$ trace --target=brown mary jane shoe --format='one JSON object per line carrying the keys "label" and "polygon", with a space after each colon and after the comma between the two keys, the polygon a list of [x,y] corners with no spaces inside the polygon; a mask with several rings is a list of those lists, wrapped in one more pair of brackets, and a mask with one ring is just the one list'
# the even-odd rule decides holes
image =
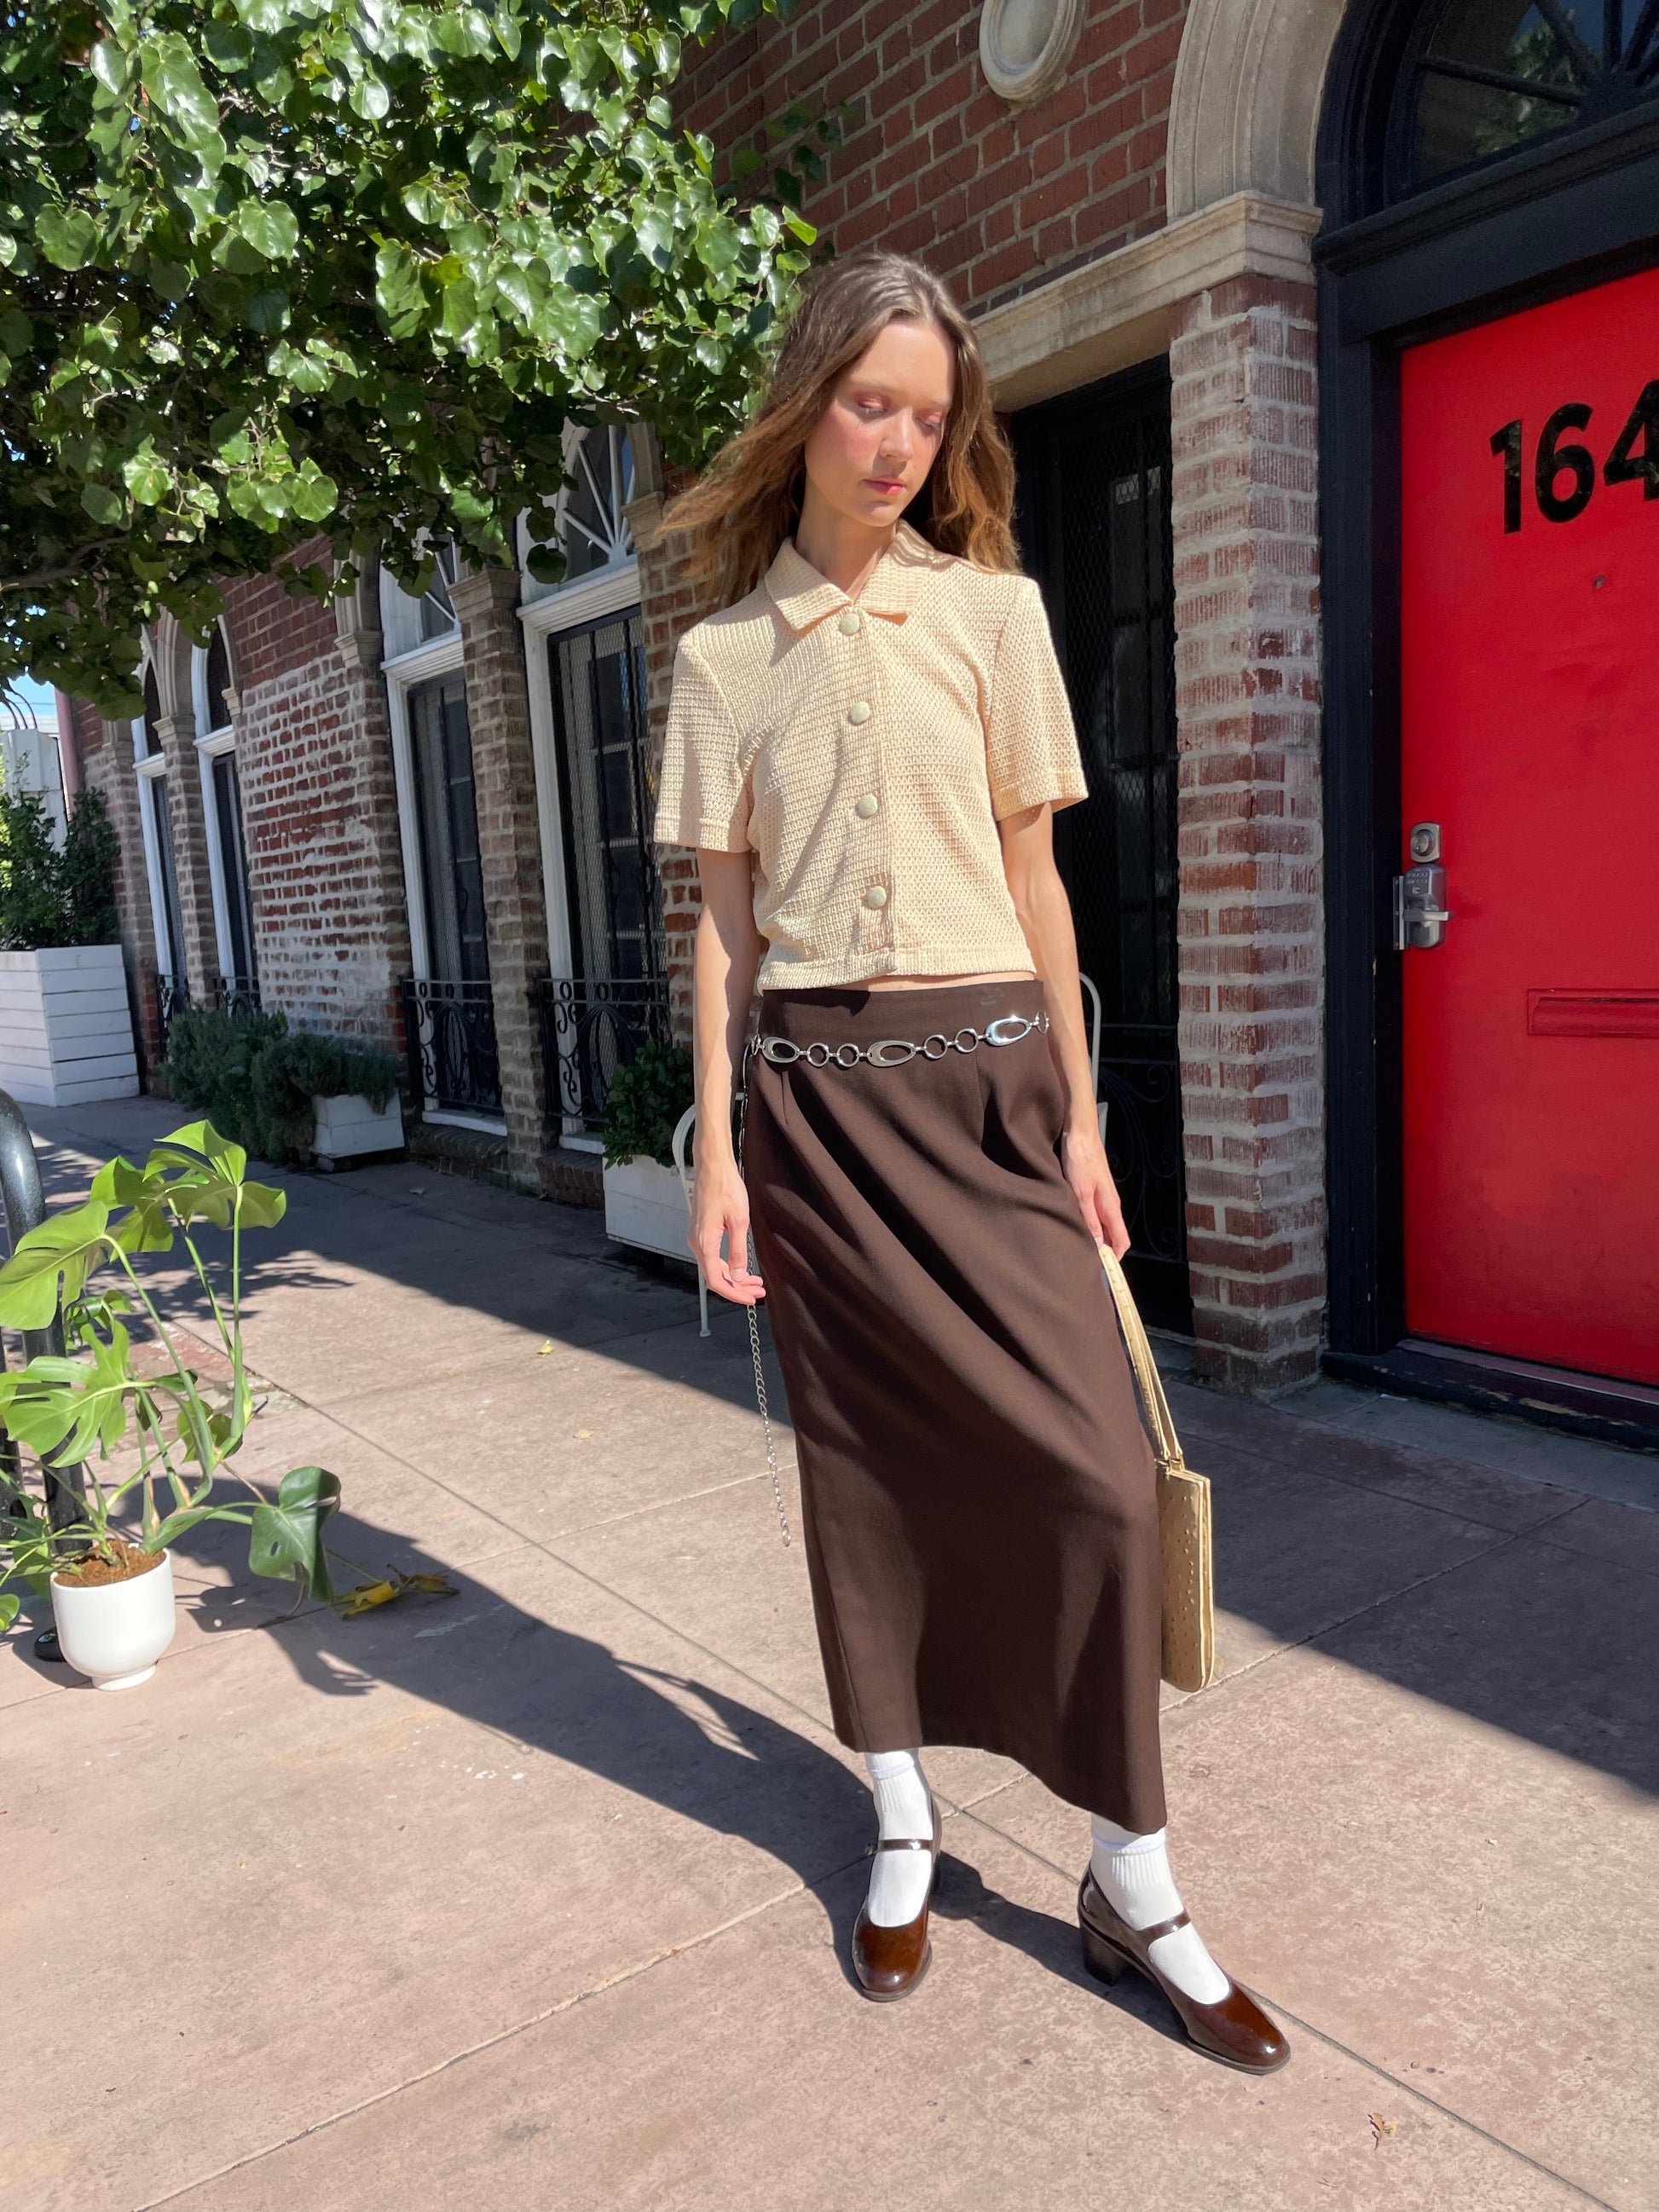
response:
{"label": "brown mary jane shoe", "polygon": [[1190,1921],[1186,1911],[1144,1929],[1133,1930],[1118,1914],[1096,1883],[1091,1870],[1085,1874],[1078,1896],[1084,1963],[1089,1972],[1104,1982],[1115,1982],[1127,1966],[1134,1966],[1164,1992],[1182,2021],[1190,2040],[1203,2052],[1227,2064],[1251,2072],[1267,2073],[1286,2063],[1291,2055],[1287,2039],[1259,2006],[1236,1984],[1216,2003],[1202,2003],[1185,1995],[1149,1958],[1151,1944]]}
{"label": "brown mary jane shoe", "polygon": [[862,1993],[875,2002],[894,2002],[909,1994],[921,1981],[932,1960],[927,1925],[942,1838],[941,1817],[935,1802],[933,1809],[933,1836],[931,1844],[922,1839],[897,1838],[884,1840],[873,1847],[874,1851],[916,1850],[931,1852],[933,1871],[920,1912],[911,1922],[895,1927],[878,1926],[868,1918],[866,1904],[860,1906],[852,1937],[852,1959]]}

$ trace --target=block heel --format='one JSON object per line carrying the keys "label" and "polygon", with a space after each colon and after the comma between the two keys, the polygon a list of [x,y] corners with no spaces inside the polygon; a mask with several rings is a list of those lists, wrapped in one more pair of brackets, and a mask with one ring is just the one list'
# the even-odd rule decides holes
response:
{"label": "block heel", "polygon": [[1093,1978],[1108,1984],[1115,1984],[1130,1966],[1131,1961],[1103,1938],[1091,1928],[1085,1924],[1081,1929],[1082,1955],[1085,1969]]}

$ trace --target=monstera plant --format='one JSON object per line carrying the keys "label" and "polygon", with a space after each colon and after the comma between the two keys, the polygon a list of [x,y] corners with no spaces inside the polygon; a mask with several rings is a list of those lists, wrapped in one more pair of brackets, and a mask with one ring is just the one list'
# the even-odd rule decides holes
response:
{"label": "monstera plant", "polygon": [[[85,1203],[57,1213],[23,1237],[0,1273],[0,1326],[46,1332],[61,1310],[65,1350],[36,1354],[21,1370],[0,1374],[0,1425],[10,1448],[0,1488],[0,1630],[11,1626],[21,1600],[3,1585],[17,1577],[52,1600],[64,1657],[106,1688],[145,1680],[173,1633],[170,1547],[204,1522],[227,1522],[248,1528],[250,1569],[357,1611],[409,1588],[445,1589],[441,1577],[399,1576],[337,1592],[324,1532],[341,1498],[337,1478],[317,1465],[290,1469],[271,1495],[251,1481],[227,1482],[257,1411],[242,1341],[243,1231],[275,1226],[286,1209],[282,1190],[246,1180],[246,1153],[201,1121],[159,1142],[142,1169],[118,1157],[99,1170]],[[137,1263],[180,1250],[187,1256],[211,1330],[230,1366],[228,1385],[205,1385],[191,1359],[190,1334],[167,1328]],[[35,1453],[59,1493],[57,1510],[24,1489],[15,1468],[18,1444]],[[210,1270],[199,1243],[204,1225],[228,1236],[228,1256]],[[150,1340],[139,1357],[133,1328]]]}

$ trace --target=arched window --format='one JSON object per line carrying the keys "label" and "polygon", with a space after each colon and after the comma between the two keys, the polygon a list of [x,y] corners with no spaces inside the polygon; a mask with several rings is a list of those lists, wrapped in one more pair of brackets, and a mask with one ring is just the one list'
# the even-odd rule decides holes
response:
{"label": "arched window", "polygon": [[450,592],[459,576],[459,558],[453,541],[446,538],[430,545],[435,560],[433,576],[423,594],[406,592],[384,565],[380,572],[380,597],[385,656],[390,660],[443,639],[459,635],[459,623]]}
{"label": "arched window", "polygon": [[615,425],[586,428],[568,424],[564,435],[564,466],[574,480],[550,505],[553,527],[548,528],[548,510],[522,518],[521,556],[526,562],[532,546],[556,543],[564,556],[564,576],[556,586],[526,579],[526,599],[537,598],[553,589],[563,590],[634,559],[636,550],[624,510],[635,494],[633,452],[626,429]]}
{"label": "arched window", "polygon": [[223,625],[216,625],[208,646],[192,652],[192,697],[219,971],[218,994],[222,1004],[258,1005],[258,995],[252,915],[231,700],[232,669]]}
{"label": "arched window", "polygon": [[1653,0],[1444,0],[1423,10],[1410,40],[1397,86],[1389,129],[1389,198],[1396,199],[1462,171],[1517,150],[1546,136],[1600,124],[1644,101],[1659,99],[1659,5]]}

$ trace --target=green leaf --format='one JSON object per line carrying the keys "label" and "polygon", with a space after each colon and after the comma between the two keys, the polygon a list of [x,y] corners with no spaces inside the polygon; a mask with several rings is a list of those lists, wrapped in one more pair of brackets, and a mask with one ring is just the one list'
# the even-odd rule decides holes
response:
{"label": "green leaf", "polygon": [[123,477],[136,502],[142,506],[155,507],[173,489],[173,474],[155,455],[146,440],[145,447],[123,465]]}
{"label": "green leaf", "polygon": [[349,97],[349,104],[354,112],[364,120],[374,122],[382,120],[390,112],[392,101],[389,88],[376,77],[362,77],[353,84]]}
{"label": "green leaf", "polygon": [[0,1324],[21,1329],[40,1329],[48,1327],[58,1311],[60,1297],[66,1303],[78,1297],[92,1268],[107,1255],[110,1240],[107,1234],[108,1208],[101,1201],[89,1200],[82,1206],[58,1213],[23,1236],[0,1272]]}
{"label": "green leaf", "polygon": [[56,267],[67,270],[80,269],[94,258],[98,240],[98,229],[91,216],[81,210],[47,206],[41,209],[34,221],[34,234],[46,258]]}
{"label": "green leaf", "polygon": [[118,95],[126,92],[133,74],[133,57],[115,40],[102,39],[93,46],[89,63],[95,78],[110,91]]}
{"label": "green leaf", "polygon": [[78,1465],[97,1449],[106,1455],[118,1446],[128,1426],[127,1400],[137,1385],[131,1370],[128,1333],[118,1323],[109,1343],[95,1342],[90,1360],[40,1355],[21,1371],[0,1374],[0,1426],[40,1456],[53,1456],[64,1467]]}
{"label": "green leaf", "polygon": [[101,526],[118,526],[126,516],[126,504],[112,488],[94,481],[85,485],[81,493],[81,504],[85,512]]}
{"label": "green leaf", "polygon": [[237,210],[237,222],[242,238],[269,262],[289,259],[295,252],[299,234],[298,221],[291,208],[281,202],[264,203],[246,200]]}
{"label": "green leaf", "polygon": [[336,1476],[318,1466],[293,1469],[281,1480],[276,1502],[262,1502],[253,1511],[248,1560],[252,1571],[273,1578],[301,1581],[318,1597],[328,1601],[333,1597],[322,1532],[325,1522],[338,1508],[341,1487]]}

